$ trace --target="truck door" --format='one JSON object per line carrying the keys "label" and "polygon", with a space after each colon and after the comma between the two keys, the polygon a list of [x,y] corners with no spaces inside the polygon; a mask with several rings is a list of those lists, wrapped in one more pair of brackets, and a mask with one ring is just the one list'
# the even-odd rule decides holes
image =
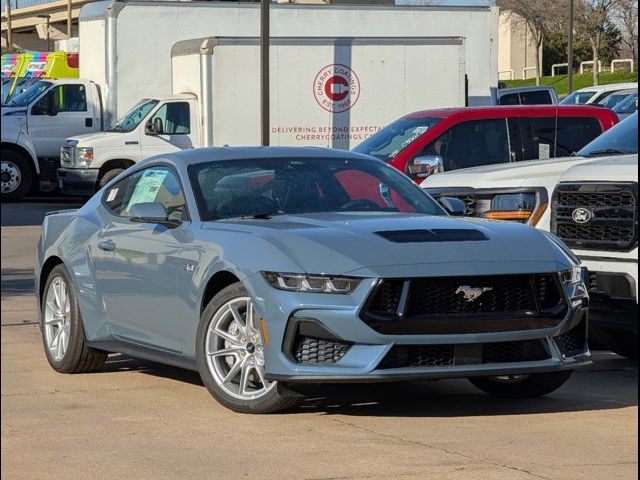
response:
{"label": "truck door", "polygon": [[197,147],[191,131],[195,129],[192,122],[190,101],[175,101],[161,104],[148,119],[141,130],[141,142],[142,157],[147,158],[151,156]]}
{"label": "truck door", "polygon": [[31,105],[27,122],[29,134],[32,140],[37,156],[42,158],[59,157],[60,147],[66,138],[94,132],[94,115],[93,108],[87,100],[87,92],[84,84],[75,84],[62,84],[56,85]]}

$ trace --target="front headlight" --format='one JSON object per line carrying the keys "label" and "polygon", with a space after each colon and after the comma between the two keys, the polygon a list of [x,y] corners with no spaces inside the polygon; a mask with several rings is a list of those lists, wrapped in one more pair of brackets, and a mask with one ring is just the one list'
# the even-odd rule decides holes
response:
{"label": "front headlight", "polygon": [[92,162],[94,157],[94,153],[93,148],[89,147],[76,147],[74,154],[74,167],[88,167]]}
{"label": "front headlight", "polygon": [[497,194],[491,199],[490,210],[486,211],[483,215],[487,219],[517,221],[523,223],[529,223],[534,226],[537,224],[547,207],[547,203],[539,205],[536,193],[514,193],[512,194]]}
{"label": "front headlight", "polygon": [[584,267],[577,265],[571,268],[564,270],[559,273],[562,284],[565,286],[573,285],[581,282],[586,283],[588,275],[588,271],[586,267]]}
{"label": "front headlight", "polygon": [[343,294],[351,294],[361,282],[360,278],[336,276],[296,274],[291,273],[262,272],[265,279],[276,289],[286,291],[308,293]]}

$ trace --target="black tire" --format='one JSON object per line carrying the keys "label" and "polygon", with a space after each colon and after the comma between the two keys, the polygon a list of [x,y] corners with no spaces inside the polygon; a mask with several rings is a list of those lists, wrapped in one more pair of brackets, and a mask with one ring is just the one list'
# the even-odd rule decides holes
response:
{"label": "black tire", "polygon": [[590,341],[594,340],[601,345],[603,349],[610,350],[623,357],[634,359],[638,359],[638,335],[634,332],[609,329],[592,328],[590,335]]}
{"label": "black tire", "polygon": [[570,370],[555,372],[525,375],[519,380],[509,380],[505,381],[495,377],[472,377],[468,379],[472,384],[486,393],[496,397],[507,398],[527,398],[543,396],[554,392],[567,382],[574,371]]}
{"label": "black tire", "polygon": [[102,188],[114,178],[124,171],[124,169],[120,168],[115,168],[104,173],[102,177],[99,182],[98,189],[98,190]]}
{"label": "black tire", "polygon": [[273,413],[291,408],[303,400],[302,396],[287,389],[282,384],[278,383],[263,396],[252,400],[244,400],[236,398],[224,391],[215,381],[207,363],[205,345],[209,325],[216,312],[228,302],[234,299],[249,296],[242,283],[235,283],[225,288],[212,299],[202,313],[196,337],[196,357],[198,369],[203,382],[213,397],[224,406],[237,413],[262,414]]}
{"label": "black tire", "polygon": [[[42,294],[41,321],[43,345],[47,359],[52,368],[60,373],[86,373],[93,372],[101,368],[107,359],[108,353],[87,346],[85,336],[82,319],[76,295],[68,272],[65,266],[61,264],[53,268],[49,275]],[[65,283],[69,295],[70,305],[69,328],[69,340],[67,349],[61,359],[56,360],[50,351],[45,334],[45,315],[47,294],[55,278],[62,278]]]}
{"label": "black tire", "polygon": [[0,153],[2,165],[2,188],[1,197],[2,201],[19,201],[31,190],[34,178],[34,174],[31,165],[31,159],[27,158],[16,151],[3,149]]}

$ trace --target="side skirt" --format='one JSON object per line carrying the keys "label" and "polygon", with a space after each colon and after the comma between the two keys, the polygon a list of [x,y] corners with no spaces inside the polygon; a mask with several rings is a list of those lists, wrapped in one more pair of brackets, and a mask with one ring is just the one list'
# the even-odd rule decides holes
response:
{"label": "side skirt", "polygon": [[194,359],[189,358],[139,345],[124,342],[115,340],[110,340],[106,341],[88,341],[87,345],[92,348],[112,353],[120,353],[128,355],[132,357],[138,358],[197,372],[197,365]]}

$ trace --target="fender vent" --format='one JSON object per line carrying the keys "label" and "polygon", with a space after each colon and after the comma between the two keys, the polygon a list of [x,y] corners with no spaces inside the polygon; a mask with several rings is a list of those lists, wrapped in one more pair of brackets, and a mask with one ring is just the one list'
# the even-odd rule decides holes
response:
{"label": "fender vent", "polygon": [[477,241],[486,241],[490,239],[481,231],[472,229],[433,229],[429,230],[423,229],[416,229],[414,230],[407,230],[385,231],[376,232],[376,235],[395,243],[416,243],[439,242],[454,242]]}

